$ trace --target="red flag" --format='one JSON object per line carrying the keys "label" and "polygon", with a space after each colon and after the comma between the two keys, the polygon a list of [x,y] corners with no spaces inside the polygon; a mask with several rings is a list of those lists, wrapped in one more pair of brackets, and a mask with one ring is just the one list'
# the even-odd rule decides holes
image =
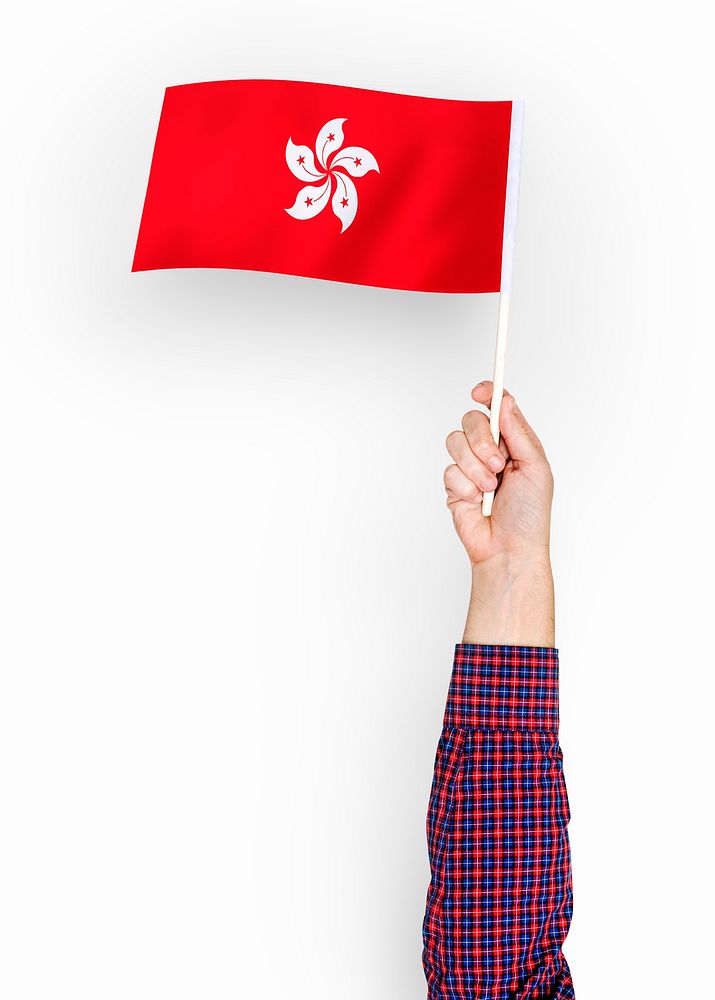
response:
{"label": "red flag", "polygon": [[514,203],[520,141],[520,106],[511,102],[472,102],[424,98],[329,85],[284,81],[246,80],[185,85],[166,89],[133,266],[133,271],[183,267],[234,268],[275,272],[385,287],[438,292],[490,292],[508,289],[514,221],[506,203]]}

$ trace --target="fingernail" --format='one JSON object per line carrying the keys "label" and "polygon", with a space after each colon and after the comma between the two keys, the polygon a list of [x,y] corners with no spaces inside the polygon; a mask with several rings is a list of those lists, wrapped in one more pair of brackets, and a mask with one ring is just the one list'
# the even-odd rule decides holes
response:
{"label": "fingernail", "polygon": [[488,464],[489,468],[495,473],[500,471],[502,467],[502,460],[496,456],[489,459]]}
{"label": "fingernail", "polygon": [[484,381],[480,381],[474,388],[475,390],[483,386],[485,383]]}
{"label": "fingernail", "polygon": [[510,397],[509,402],[509,406],[510,410],[514,413],[518,413],[518,408],[514,397]]}

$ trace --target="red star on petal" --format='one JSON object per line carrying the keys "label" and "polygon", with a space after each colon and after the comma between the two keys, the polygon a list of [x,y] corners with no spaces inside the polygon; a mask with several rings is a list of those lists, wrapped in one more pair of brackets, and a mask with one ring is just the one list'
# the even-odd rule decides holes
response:
{"label": "red star on petal", "polygon": [[306,207],[312,205],[313,201],[313,199],[309,197],[308,196],[305,200]]}
{"label": "red star on petal", "polygon": [[348,200],[347,198],[343,198],[341,201],[341,205],[344,207],[348,205]]}
{"label": "red star on petal", "polygon": [[335,139],[335,137],[334,133],[329,133],[328,136],[328,141],[334,141]]}
{"label": "red star on petal", "polygon": [[297,160],[298,164],[300,165],[304,164],[305,160],[305,157],[303,156],[299,156]]}
{"label": "red star on petal", "polygon": [[361,164],[361,158],[356,157],[354,161],[356,166],[360,166]]}

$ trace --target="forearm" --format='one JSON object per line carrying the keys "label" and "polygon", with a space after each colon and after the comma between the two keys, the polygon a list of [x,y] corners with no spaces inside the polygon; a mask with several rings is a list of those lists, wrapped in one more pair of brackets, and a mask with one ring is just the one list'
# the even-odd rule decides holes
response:
{"label": "forearm", "polygon": [[473,566],[471,594],[463,638],[465,644],[554,647],[555,643],[554,592],[553,579],[548,550],[543,550],[518,556],[499,555]]}
{"label": "forearm", "polygon": [[[437,753],[428,819],[431,880],[424,926],[424,961],[430,1000],[538,1000],[574,1000],[573,983],[562,950],[571,915],[571,874],[567,828],[569,813],[558,740],[558,653],[555,648],[554,593],[549,548],[553,477],[542,444],[509,394],[499,411],[500,445],[495,445],[487,415],[474,409],[462,417],[462,430],[450,432],[446,445],[453,463],[444,473],[447,502],[472,567],[471,596],[462,644],[457,646],[442,733]],[[483,516],[481,499],[502,470],[491,518]],[[473,400],[490,407],[493,385],[484,381],[472,390]]]}

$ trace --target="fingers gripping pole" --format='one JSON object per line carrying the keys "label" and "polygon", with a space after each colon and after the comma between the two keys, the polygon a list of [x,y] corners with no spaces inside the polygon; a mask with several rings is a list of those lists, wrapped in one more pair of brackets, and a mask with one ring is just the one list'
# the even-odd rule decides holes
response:
{"label": "fingers gripping pole", "polygon": [[[500,437],[499,424],[499,418],[504,388],[504,375],[510,296],[509,292],[500,293],[493,377],[493,389],[490,416],[490,429],[495,443],[499,444]],[[485,516],[491,516],[494,495],[494,491],[484,494],[481,513]]]}

